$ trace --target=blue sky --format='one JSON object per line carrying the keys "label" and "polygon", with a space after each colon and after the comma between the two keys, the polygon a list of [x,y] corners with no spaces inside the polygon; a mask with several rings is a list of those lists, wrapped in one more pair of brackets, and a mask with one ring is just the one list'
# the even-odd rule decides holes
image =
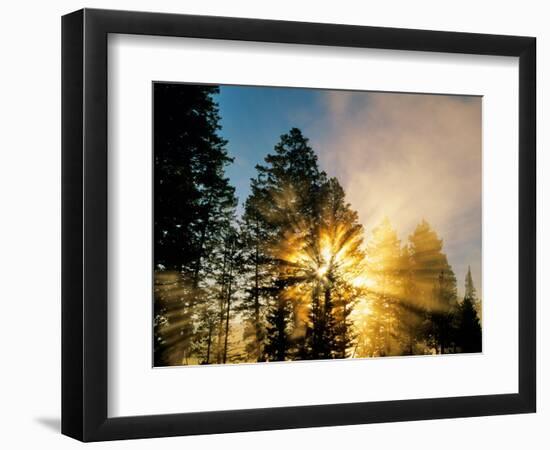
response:
{"label": "blue sky", "polygon": [[248,195],[250,180],[256,173],[255,168],[273,148],[280,136],[293,127],[300,128],[319,157],[320,167],[331,176],[337,176],[347,195],[347,199],[358,213],[368,238],[370,232],[384,217],[388,217],[404,242],[421,219],[427,220],[444,240],[444,249],[456,274],[460,293],[467,268],[471,264],[475,284],[481,292],[481,98],[468,97],[282,88],[233,86],[220,86],[220,94],[216,98],[220,108],[222,134],[228,141],[228,151],[235,160],[226,172],[235,188],[241,205]]}
{"label": "blue sky", "polygon": [[220,134],[228,140],[228,151],[234,159],[234,163],[227,169],[227,174],[236,188],[236,192],[241,205],[249,194],[250,179],[256,176],[255,165],[263,161],[264,157],[270,152],[278,141],[281,135],[287,132],[293,127],[298,127],[306,134],[322,104],[322,91],[303,89],[290,89],[259,87],[221,86],[217,100],[220,108],[222,130]]}

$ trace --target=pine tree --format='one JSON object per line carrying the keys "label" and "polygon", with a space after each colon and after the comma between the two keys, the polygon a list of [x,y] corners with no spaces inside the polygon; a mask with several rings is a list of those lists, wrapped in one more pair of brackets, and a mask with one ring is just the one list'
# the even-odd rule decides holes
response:
{"label": "pine tree", "polygon": [[457,306],[456,321],[457,324],[455,334],[456,343],[462,353],[470,353],[481,352],[482,348],[482,332],[480,323],[476,308],[477,299],[476,292],[471,274],[470,266],[465,279],[465,295],[463,301]]}
{"label": "pine tree", "polygon": [[[225,148],[226,142],[218,133],[220,128],[218,108],[213,97],[218,91],[218,87],[180,84],[156,83],[154,87],[154,248],[155,284],[155,365],[180,364],[182,360],[188,360],[192,355],[198,337],[198,318],[209,300],[207,279],[211,276],[212,258],[216,256],[221,243],[219,237],[232,222],[236,205],[234,191],[224,173],[225,166],[232,161]],[[163,282],[167,277],[172,281],[168,284]]]}
{"label": "pine tree", "polygon": [[426,311],[425,330],[425,336],[429,345],[439,353],[444,353],[451,344],[451,329],[453,309],[456,305],[456,278],[448,262],[447,257],[442,251],[443,243],[427,222],[423,220],[409,237],[409,243],[411,255],[411,270],[415,285],[422,307]]}
{"label": "pine tree", "polygon": [[218,92],[218,87],[208,86],[156,83],[154,87],[154,139],[155,263],[169,270],[192,272],[196,270],[198,258],[205,252],[201,247],[201,241],[205,236],[213,210],[232,206],[234,202],[234,191],[224,177],[224,167],[232,161],[225,149],[226,142],[217,134],[220,128],[218,108],[212,96]]}
{"label": "pine tree", "polygon": [[[295,294],[293,274],[289,273],[288,252],[295,252],[294,248],[288,247],[283,251],[284,244],[293,237],[312,235],[317,216],[319,190],[326,177],[318,168],[317,157],[300,130],[293,128],[288,134],[282,135],[279,143],[275,146],[274,151],[266,156],[264,165],[257,165],[258,176],[252,183],[252,193],[246,203],[247,209],[244,220],[249,226],[248,231],[253,237],[249,243],[248,254],[253,254],[252,264],[258,271],[258,278],[255,272],[252,287],[252,296],[249,295],[249,309],[256,315],[260,295],[269,312],[265,314],[267,340],[264,353],[268,359],[279,360],[289,357],[290,353],[296,353],[297,342],[300,338],[300,322],[302,302]],[[269,274],[262,276],[262,268],[269,268]],[[256,340],[262,337],[259,328]]]}
{"label": "pine tree", "polygon": [[474,286],[473,279],[472,280],[471,269],[468,265],[468,271],[466,275],[465,282],[465,294],[464,296],[469,298],[472,302],[479,318],[481,323],[481,313],[482,315],[481,301],[477,295],[477,292]]}
{"label": "pine tree", "polygon": [[479,320],[473,302],[469,297],[465,297],[463,301],[458,305],[457,312],[457,318],[458,326],[456,332],[456,343],[462,353],[474,353],[482,351],[482,332]]}
{"label": "pine tree", "polygon": [[351,205],[346,202],[344,190],[336,178],[330,178],[322,188],[321,205],[321,224],[319,236],[320,257],[327,270],[325,296],[330,295],[330,301],[332,320],[328,327],[332,329],[329,335],[329,340],[332,357],[343,358],[348,357],[356,335],[351,318],[355,306],[359,298],[364,292],[363,286],[358,285],[357,280],[362,273],[365,256],[363,249],[363,228],[359,221],[357,212],[351,209]]}
{"label": "pine tree", "polygon": [[419,293],[414,281],[412,269],[411,255],[409,247],[405,245],[401,248],[401,253],[399,269],[399,277],[401,285],[401,297],[399,315],[399,329],[398,333],[403,355],[413,355],[418,353],[417,346],[423,341],[423,322],[425,318],[426,312],[422,305],[418,300]]}
{"label": "pine tree", "polygon": [[223,231],[221,238],[222,242],[218,259],[214,269],[215,277],[213,280],[215,283],[212,290],[213,294],[210,301],[216,311],[216,331],[217,329],[215,360],[218,364],[227,363],[230,353],[230,343],[229,338],[231,331],[231,320],[236,310],[236,298],[239,287],[239,274],[243,271],[242,258],[242,245],[238,231],[235,227],[230,227]]}
{"label": "pine tree", "polygon": [[449,271],[441,271],[434,287],[434,301],[430,310],[428,310],[428,323],[426,329],[428,339],[441,355],[449,348],[452,344],[453,334],[453,325],[456,306],[456,280],[454,274],[449,268]]}
{"label": "pine tree", "polygon": [[217,313],[211,302],[205,302],[202,306],[197,318],[198,324],[195,331],[194,340],[192,347],[193,351],[196,355],[201,364],[209,364],[214,362],[216,338]]}
{"label": "pine tree", "polygon": [[471,269],[469,265],[468,267],[468,271],[465,278],[465,298],[469,298],[474,304],[477,300],[477,294],[474,285],[471,273]]}
{"label": "pine tree", "polygon": [[401,245],[396,232],[386,217],[378,226],[374,228],[366,250],[369,276],[372,285],[368,294],[370,308],[372,315],[367,332],[370,337],[368,346],[364,351],[370,356],[384,356],[400,353],[397,338],[398,316],[400,302],[400,291]]}
{"label": "pine tree", "polygon": [[264,350],[267,359],[271,361],[285,361],[289,356],[292,346],[289,329],[291,322],[292,307],[289,300],[281,296],[275,298],[274,304],[271,304],[267,314],[267,334],[268,338]]}
{"label": "pine tree", "polygon": [[244,211],[240,227],[240,232],[243,248],[242,254],[244,279],[243,283],[244,295],[238,309],[244,318],[245,326],[243,338],[246,343],[245,348],[249,360],[258,361],[263,361],[265,357],[264,348],[267,334],[266,329],[266,309],[270,296],[270,286],[272,282],[272,277],[270,273],[272,262],[269,256],[265,245],[269,238],[268,224],[260,211],[260,205],[264,200],[260,191],[257,180],[252,180],[252,194],[245,203]]}

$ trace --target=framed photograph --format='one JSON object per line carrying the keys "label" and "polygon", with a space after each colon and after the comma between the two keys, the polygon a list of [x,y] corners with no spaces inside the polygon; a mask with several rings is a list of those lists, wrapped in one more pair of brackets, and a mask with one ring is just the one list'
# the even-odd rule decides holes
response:
{"label": "framed photograph", "polygon": [[83,9],[62,19],[62,241],[62,433],[83,441],[92,441],[535,412],[536,404],[536,141],[536,38],[340,25]]}

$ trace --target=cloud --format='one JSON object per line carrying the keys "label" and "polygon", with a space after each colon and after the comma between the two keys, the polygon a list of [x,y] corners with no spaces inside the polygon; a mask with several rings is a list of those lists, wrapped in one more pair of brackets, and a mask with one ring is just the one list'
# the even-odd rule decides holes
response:
{"label": "cloud", "polygon": [[469,263],[476,274],[478,290],[480,290],[481,248],[481,98],[452,96],[385,93],[363,93],[326,91],[323,97],[325,115],[318,121],[312,133],[312,143],[319,155],[321,165],[331,176],[337,176],[346,191],[348,200],[357,211],[368,234],[386,215],[398,230],[402,239],[406,238],[420,220],[426,219],[444,240],[445,249],[461,283]]}

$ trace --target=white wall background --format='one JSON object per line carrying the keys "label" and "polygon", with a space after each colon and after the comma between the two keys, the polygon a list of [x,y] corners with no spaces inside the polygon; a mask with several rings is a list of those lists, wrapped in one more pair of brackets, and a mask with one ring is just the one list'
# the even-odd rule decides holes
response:
{"label": "white wall background", "polygon": [[550,357],[546,349],[550,342],[550,330],[542,329],[550,310],[543,300],[550,287],[549,277],[543,280],[550,250],[549,237],[541,232],[550,219],[542,200],[548,197],[550,184],[542,178],[550,169],[550,156],[541,152],[550,135],[545,123],[544,107],[550,104],[550,30],[545,2],[532,0],[514,1],[463,1],[457,2],[392,0],[368,3],[343,0],[338,2],[283,0],[264,2],[240,0],[203,0],[199,2],[126,0],[88,1],[83,3],[66,1],[42,2],[21,1],[4,3],[0,17],[1,48],[0,93],[0,202],[3,214],[0,223],[0,260],[2,313],[0,324],[0,355],[2,362],[0,377],[0,443],[3,448],[73,448],[83,445],[59,434],[60,402],[60,15],[84,7],[149,10],[170,12],[312,21],[536,36],[538,40],[539,258],[538,360],[539,386],[539,412],[534,415],[511,416],[250,433],[94,444],[94,448],[182,448],[287,448],[314,447],[319,449],[354,447],[375,449],[404,447],[408,449],[519,448],[545,449],[550,446],[550,391],[543,381],[550,375]]}

